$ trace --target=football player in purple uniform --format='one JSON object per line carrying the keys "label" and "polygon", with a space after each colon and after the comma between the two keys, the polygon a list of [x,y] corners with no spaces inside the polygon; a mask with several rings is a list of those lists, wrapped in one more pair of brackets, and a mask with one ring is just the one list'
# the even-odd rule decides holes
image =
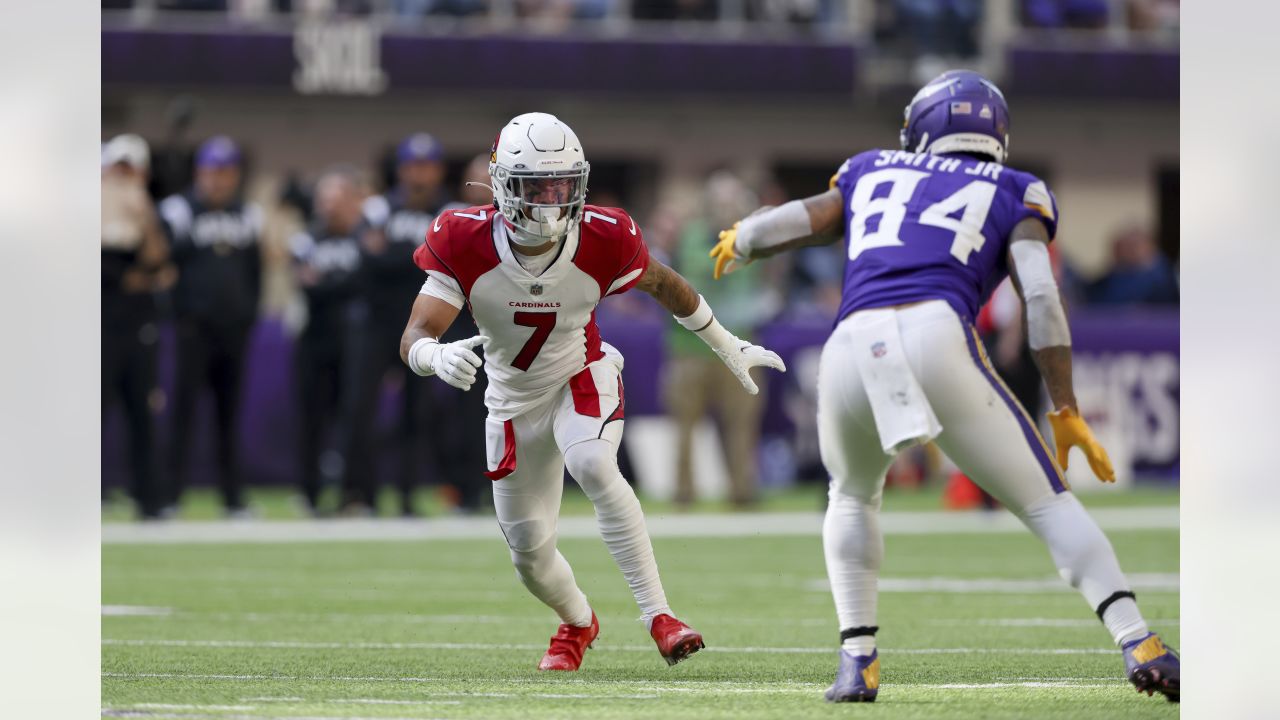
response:
{"label": "football player in purple uniform", "polygon": [[[948,71],[921,89],[907,107],[900,150],[872,150],[850,157],[833,177],[828,192],[755,213],[723,233],[714,251],[717,277],[737,264],[807,245],[830,243],[843,228],[847,252],[841,308],[820,362],[818,422],[822,459],[832,478],[823,534],[827,567],[841,629],[840,666],[826,696],[829,701],[874,701],[881,671],[875,644],[878,575],[884,553],[878,518],[886,469],[899,449],[933,440],[974,480],[1007,507],[1046,544],[1062,576],[1083,595],[1122,650],[1129,679],[1140,690],[1179,700],[1180,661],[1148,628],[1107,538],[1068,488],[1063,477],[1071,447],[1080,447],[1100,481],[1115,481],[1111,462],[1078,411],[1072,383],[1070,331],[1047,253],[1059,220],[1055,199],[1041,179],[1006,166],[1009,118],[1006,101],[996,86],[976,72]],[[1025,303],[1026,334],[1055,409],[1049,416],[1057,457],[990,365],[972,325],[979,308],[1007,275]]]}

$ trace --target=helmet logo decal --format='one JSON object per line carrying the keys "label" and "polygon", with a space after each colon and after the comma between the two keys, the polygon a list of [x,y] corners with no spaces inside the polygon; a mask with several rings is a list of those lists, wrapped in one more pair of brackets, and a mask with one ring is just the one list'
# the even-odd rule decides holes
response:
{"label": "helmet logo decal", "polygon": [[983,105],[979,113],[979,117],[983,119],[991,119],[993,115],[990,105]]}
{"label": "helmet logo decal", "polygon": [[[972,114],[972,103],[965,101],[961,102],[951,102],[951,110],[952,114]],[[983,111],[988,113],[982,117],[989,117],[989,109],[986,105]]]}

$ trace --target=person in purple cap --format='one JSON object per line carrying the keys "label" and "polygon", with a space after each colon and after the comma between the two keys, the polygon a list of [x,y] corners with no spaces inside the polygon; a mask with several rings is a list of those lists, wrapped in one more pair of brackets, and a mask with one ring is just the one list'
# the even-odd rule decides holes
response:
{"label": "person in purple cap", "polygon": [[250,332],[257,318],[261,272],[260,237],[263,221],[262,208],[241,199],[242,157],[238,146],[228,137],[218,136],[206,140],[196,151],[194,186],[161,202],[160,211],[179,275],[173,294],[177,336],[177,378],[169,459],[171,504],[175,509],[187,484],[188,462],[197,398],[207,386],[212,390],[215,406],[218,485],[227,514],[232,517],[247,515],[242,478],[238,467],[237,422],[244,358]]}
{"label": "person in purple cap", "polygon": [[[1060,220],[1056,200],[1042,179],[1005,165],[1009,146],[1009,110],[1001,90],[978,73],[956,69],[942,74],[921,88],[907,107],[898,150],[872,149],[852,156],[841,165],[826,192],[755,213],[720,234],[714,272],[793,248],[845,239],[844,287],[836,325],[821,354],[818,382],[818,431],[821,456],[831,478],[823,535],[826,562],[840,627],[840,660],[835,680],[824,696],[831,702],[875,701],[881,677],[877,645],[877,584],[884,551],[879,519],[886,470],[899,450],[932,440],[976,482],[1018,517],[1046,546],[1062,577],[1078,590],[1121,649],[1128,679],[1140,691],[1180,700],[1180,660],[1148,627],[1109,541],[1070,490],[1063,476],[1071,448],[1079,448],[1099,481],[1115,482],[1111,461],[1079,412],[1072,384],[1071,334],[1048,254]],[[978,310],[1007,276],[1022,299],[1028,341],[1055,410],[1047,415],[1055,443],[1051,447],[991,366],[973,327]]]}
{"label": "person in purple cap", "polygon": [[[404,307],[407,298],[415,297],[422,283],[421,273],[411,260],[414,250],[421,245],[438,213],[456,206],[444,184],[446,172],[443,147],[432,135],[417,132],[403,139],[396,148],[396,184],[388,192],[365,200],[360,238],[361,263],[356,285],[345,392],[346,408],[345,476],[343,483],[342,511],[347,514],[370,514],[376,506],[377,482],[375,420],[381,385],[389,370],[405,376],[396,349],[406,319]],[[429,387],[422,383],[403,382],[403,401],[394,442],[400,456],[397,479],[401,515],[411,516],[416,513],[412,495],[415,477],[420,469],[415,452],[420,445],[414,440],[430,434],[417,426],[426,420]]]}

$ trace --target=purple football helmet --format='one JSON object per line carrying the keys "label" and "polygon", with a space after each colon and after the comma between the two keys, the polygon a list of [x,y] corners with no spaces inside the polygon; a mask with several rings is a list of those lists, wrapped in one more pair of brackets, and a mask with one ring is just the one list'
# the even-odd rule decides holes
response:
{"label": "purple football helmet", "polygon": [[949,153],[975,153],[989,156],[998,163],[1005,163],[1009,141],[1009,110],[1002,93],[994,84],[976,72],[965,70],[951,70],[932,80],[917,93],[905,110],[905,121],[900,136],[902,148],[910,152]]}

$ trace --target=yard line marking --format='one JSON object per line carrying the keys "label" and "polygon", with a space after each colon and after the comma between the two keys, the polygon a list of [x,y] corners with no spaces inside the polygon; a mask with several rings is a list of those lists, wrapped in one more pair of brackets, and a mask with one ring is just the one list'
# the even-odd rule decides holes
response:
{"label": "yard line marking", "polygon": [[[955,577],[879,578],[878,588],[880,592],[911,593],[956,593],[961,594],[994,593],[1072,593],[1076,592],[1067,582],[1056,576],[1046,576],[1042,578],[961,578]],[[1176,573],[1134,573],[1126,576],[1133,588],[1150,592],[1178,592],[1180,585],[1180,575]],[[830,592],[829,581],[825,578],[815,578],[804,584],[807,590],[818,592]]]}
{"label": "yard line marking", "polygon": [[[973,620],[933,619],[926,621],[928,624],[950,626],[969,626],[976,625],[983,626],[1010,627],[1097,628],[1102,626],[1096,619],[1074,618],[1055,618],[1033,617],[1026,618],[983,619]],[[1180,619],[1153,619],[1146,619],[1149,625],[1172,626],[1180,626]]]}
{"label": "yard line marking", "polygon": [[[348,624],[352,623],[367,624],[392,623],[421,624],[508,624],[514,621],[536,621],[559,622],[559,618],[552,614],[541,617],[522,612],[503,615],[428,614],[402,613],[311,613],[264,611],[230,612],[214,611],[209,612],[176,610],[170,608],[168,613],[138,613],[136,617],[154,617],[169,620],[226,620],[240,622],[278,622],[282,620],[290,620],[314,622],[321,621]],[[714,619],[704,620],[703,625],[713,621],[728,624],[750,624],[817,627],[836,626],[835,618],[792,618],[780,621],[776,618],[756,617],[742,617],[718,615]]]}
{"label": "yard line marking", "polygon": [[[501,537],[494,517],[443,517],[409,521],[385,519],[251,520],[228,523],[224,521],[177,521],[162,523],[103,523],[102,544],[241,543],[293,543],[300,542],[491,539]],[[781,512],[777,513],[675,514],[652,513],[647,516],[647,528],[651,537],[700,537],[721,538],[820,535],[824,514],[820,512]],[[1026,533],[1025,527],[1009,512],[916,512],[892,511],[879,514],[882,533],[889,535],[997,533]],[[1089,513],[1103,530],[1166,530],[1179,528],[1179,509],[1175,506],[1096,508]],[[572,516],[558,519],[558,537],[597,539],[598,529],[593,516]]]}
{"label": "yard line marking", "polygon": [[[153,712],[146,710],[127,710],[117,707],[103,707],[101,717],[145,717],[152,720],[205,720],[209,719],[230,720],[335,720],[333,715],[237,715],[209,714],[209,712],[189,712]],[[343,716],[341,720],[445,720],[438,717],[361,717]]]}
{"label": "yard line marking", "polygon": [[[152,646],[271,649],[413,650],[543,650],[545,643],[463,643],[441,642],[339,642],[158,639],[129,639],[103,638],[101,645],[148,647]],[[984,654],[1069,655],[1115,654],[1119,651],[1113,648],[880,648],[885,655]],[[790,647],[744,646],[735,647],[714,646],[706,648],[703,652],[765,654],[837,654],[837,647]],[[602,651],[638,652],[652,652],[654,647],[642,645],[602,645],[595,649]]]}
{"label": "yard line marking", "polygon": [[101,605],[101,615],[105,617],[140,616],[141,617],[165,617],[173,614],[173,608],[163,607],[140,606],[126,605]]}
{"label": "yard line marking", "polygon": [[250,705],[216,705],[194,704],[149,703],[148,703],[134,703],[128,707],[139,709],[158,709],[181,710],[254,710],[256,706]]}

